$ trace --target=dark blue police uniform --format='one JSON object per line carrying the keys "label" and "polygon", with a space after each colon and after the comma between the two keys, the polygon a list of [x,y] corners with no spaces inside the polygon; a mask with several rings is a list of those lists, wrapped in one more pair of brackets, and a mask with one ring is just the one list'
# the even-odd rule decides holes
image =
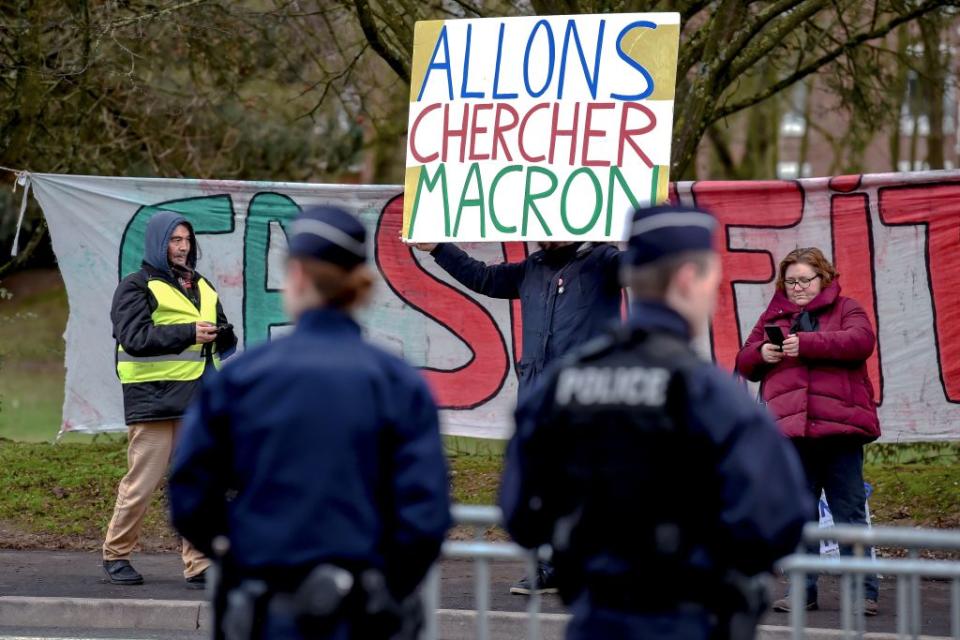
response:
{"label": "dark blue police uniform", "polygon": [[[439,431],[437,409],[423,378],[406,363],[365,341],[358,325],[344,310],[317,307],[302,314],[293,333],[259,346],[233,359],[204,385],[199,400],[186,415],[182,438],[175,453],[169,486],[173,523],[185,538],[210,555],[215,537],[224,536],[230,540],[229,566],[237,578],[257,577],[278,593],[292,591],[312,568],[327,562],[357,573],[372,568],[381,572],[391,595],[400,600],[413,592],[436,557],[450,523],[447,472]],[[356,266],[338,245],[305,231],[306,237],[291,236],[291,255]],[[331,225],[364,243],[364,229],[347,213],[314,208],[300,215],[321,221],[309,230],[324,234]],[[263,637],[278,638],[314,637],[298,631],[292,619],[268,619]],[[349,619],[322,637],[352,637]],[[335,239],[354,250],[358,249],[345,238],[331,231]]]}
{"label": "dark blue police uniform", "polygon": [[[697,357],[691,348],[688,321],[660,301],[640,300],[633,307],[629,324],[617,333],[595,340],[559,363],[517,409],[517,432],[508,446],[501,495],[507,529],[518,543],[529,548],[552,543],[560,593],[573,612],[567,638],[707,638],[750,597],[741,586],[749,577],[769,570],[775,560],[794,550],[812,504],[797,457],[769,416],[724,372]],[[712,234],[684,228],[680,238],[657,224],[669,224],[670,218],[639,226],[645,238],[632,240],[627,259],[640,265],[680,251],[710,249]],[[666,211],[637,212],[637,221]],[[644,250],[644,242],[664,245]]]}

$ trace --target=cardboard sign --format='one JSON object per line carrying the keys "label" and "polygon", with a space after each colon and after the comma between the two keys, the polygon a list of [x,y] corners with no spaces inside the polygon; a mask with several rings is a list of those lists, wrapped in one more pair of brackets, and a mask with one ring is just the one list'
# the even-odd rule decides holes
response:
{"label": "cardboard sign", "polygon": [[664,200],[667,194],[679,34],[679,13],[654,13],[484,19],[417,22],[414,41],[405,184],[403,238],[417,242],[542,240],[621,240],[627,215],[635,208]]}

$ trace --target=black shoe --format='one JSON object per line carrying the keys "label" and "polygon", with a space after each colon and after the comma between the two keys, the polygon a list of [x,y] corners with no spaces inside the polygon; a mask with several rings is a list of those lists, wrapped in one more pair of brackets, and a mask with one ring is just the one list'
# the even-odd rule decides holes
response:
{"label": "black shoe", "polygon": [[188,590],[189,589],[193,589],[197,590],[204,589],[206,585],[207,568],[200,573],[185,579]]}
{"label": "black shoe", "polygon": [[544,594],[552,594],[558,592],[553,569],[547,565],[539,564],[537,568],[537,576],[536,585],[531,587],[529,576],[524,576],[510,587],[510,594],[521,595]]}
{"label": "black shoe", "polygon": [[112,584],[123,585],[139,585],[143,584],[143,577],[132,566],[128,560],[123,559],[114,561],[103,560],[103,569]]}

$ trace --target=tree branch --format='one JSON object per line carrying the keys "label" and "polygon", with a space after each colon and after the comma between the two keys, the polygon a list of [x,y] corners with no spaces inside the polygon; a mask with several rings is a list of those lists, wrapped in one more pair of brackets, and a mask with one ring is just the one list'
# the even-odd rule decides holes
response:
{"label": "tree branch", "polygon": [[173,13],[205,2],[208,0],[187,0],[187,1],[158,10],[150,13],[117,20],[105,25],[104,32],[120,27],[149,20]]}
{"label": "tree branch", "polygon": [[685,22],[709,6],[712,0],[695,0],[683,4],[677,9],[681,15],[681,21]]}
{"label": "tree branch", "polygon": [[800,5],[809,2],[811,6],[815,7],[826,4],[826,0],[780,0],[766,8],[747,21],[746,26],[738,32],[726,47],[730,54],[720,61],[721,67],[729,65],[750,42],[772,21]]}
{"label": "tree branch", "polygon": [[[776,48],[782,45],[783,39],[801,24],[823,9],[827,4],[826,0],[812,0],[805,6],[798,9],[775,22],[771,27],[769,33],[763,33],[754,47],[748,45],[777,15],[769,15],[775,7],[771,7],[765,14],[761,22],[747,30],[746,39],[737,37],[738,46],[731,45],[729,49],[733,54],[729,59],[722,62],[720,68],[724,70],[724,77],[731,81],[737,78]],[[797,2],[784,2],[782,4],[796,6]]]}
{"label": "tree branch", "polygon": [[730,105],[726,105],[715,110],[711,123],[757,104],[783,90],[845,54],[865,42],[884,36],[898,26],[916,19],[943,5],[943,0],[928,0],[907,13],[899,15],[891,19],[879,28],[858,35],[799,69],[789,76],[767,87],[753,96]]}
{"label": "tree branch", "polygon": [[473,13],[477,17],[487,17],[493,15],[483,11],[479,6],[466,0],[454,0],[452,1],[466,11]]}
{"label": "tree branch", "polygon": [[46,220],[41,216],[40,222],[34,229],[29,240],[17,256],[12,258],[0,266],[0,278],[13,269],[23,264],[30,258],[37,248],[45,235],[47,228]]}
{"label": "tree branch", "polygon": [[354,0],[354,6],[363,32],[374,51],[378,53],[397,75],[407,83],[411,81],[409,63],[406,56],[402,57],[391,51],[382,38],[371,11],[368,0]]}
{"label": "tree branch", "polygon": [[[325,101],[326,97],[336,81],[350,76],[356,65],[366,51],[366,46],[364,46],[348,65],[342,70],[328,79],[319,99],[316,102],[314,107],[307,113],[299,117],[312,117]],[[304,91],[300,95],[302,96],[311,91],[321,84],[322,81],[316,83]]]}
{"label": "tree branch", "polygon": [[701,60],[706,40],[705,34],[708,29],[700,28],[682,45],[678,61],[678,78],[683,78],[686,74],[694,65],[697,61]]}

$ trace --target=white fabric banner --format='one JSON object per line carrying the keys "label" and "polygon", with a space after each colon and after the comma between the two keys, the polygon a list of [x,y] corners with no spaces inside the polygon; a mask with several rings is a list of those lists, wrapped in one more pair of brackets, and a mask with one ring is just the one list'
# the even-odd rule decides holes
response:
{"label": "white fabric banner", "polygon": [[[519,303],[489,299],[467,291],[439,269],[431,258],[400,242],[403,202],[400,187],[98,177],[34,174],[29,179],[48,221],[71,310],[65,336],[67,375],[62,431],[124,430],[121,389],[115,371],[110,305],[119,278],[139,268],[147,218],[160,208],[182,213],[196,227],[201,254],[198,270],[218,288],[228,320],[235,325],[242,348],[289,330],[279,299],[286,239],[282,229],[303,205],[335,204],[357,214],[375,238],[375,262],[381,275],[374,304],[359,318],[370,338],[422,368],[443,410],[445,433],[488,438],[509,437],[516,389],[515,357],[520,351]],[[861,302],[878,329],[879,347],[868,367],[878,396],[884,441],[936,441],[960,439],[960,288],[960,172],[927,172],[764,182],[682,182],[671,189],[672,198],[713,208],[724,227],[722,252],[725,271],[719,309],[704,345],[723,367],[731,368],[736,351],[771,298],[775,265],[791,248],[818,245],[837,264],[844,293]],[[465,244],[462,248],[486,262],[521,261],[528,251],[525,244]]]}

